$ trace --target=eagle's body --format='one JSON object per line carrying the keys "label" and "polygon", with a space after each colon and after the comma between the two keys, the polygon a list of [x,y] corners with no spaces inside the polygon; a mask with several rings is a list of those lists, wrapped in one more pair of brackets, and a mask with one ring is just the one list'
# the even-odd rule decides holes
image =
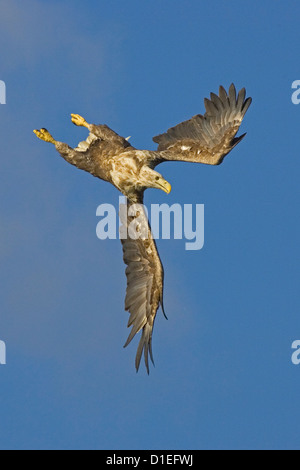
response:
{"label": "eagle's body", "polygon": [[128,326],[133,326],[125,346],[127,346],[138,331],[143,330],[136,357],[136,367],[138,371],[142,353],[144,352],[146,368],[149,373],[148,354],[153,362],[151,346],[153,325],[158,308],[163,306],[163,269],[143,207],[139,206],[139,212],[132,210],[137,203],[143,204],[144,191],[151,187],[161,189],[169,194],[171,186],[154,168],[163,161],[183,161],[217,165],[221,163],[225,157],[244,136],[235,137],[245,114],[251,102],[251,98],[245,99],[245,89],[241,90],[237,97],[234,85],[230,85],[228,95],[224,88],[220,87],[218,96],[212,93],[211,100],[205,99],[206,112],[204,116],[198,115],[170,129],[166,133],[152,139],[158,144],[158,151],[138,150],[129,144],[128,140],[120,136],[105,125],[88,124],[81,116],[73,114],[72,119],[74,124],[87,127],[90,132],[86,141],[80,142],[77,148],[73,149],[64,143],[54,140],[47,130],[34,131],[38,137],[53,144],[64,159],[76,167],[112,184],[128,198],[128,210],[121,217],[125,226],[136,220],[138,226],[136,231],[141,231],[144,236],[122,238],[124,258],[126,264],[127,288],[125,307],[130,313]]}

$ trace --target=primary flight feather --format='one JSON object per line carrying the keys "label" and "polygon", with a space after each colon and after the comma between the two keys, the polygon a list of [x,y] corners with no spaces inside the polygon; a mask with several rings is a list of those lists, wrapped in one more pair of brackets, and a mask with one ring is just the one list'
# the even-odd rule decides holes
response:
{"label": "primary flight feather", "polygon": [[[34,130],[35,134],[42,140],[52,143],[63,158],[76,167],[112,184],[128,198],[125,213],[120,214],[124,226],[128,228],[133,221],[137,221],[137,229],[144,233],[139,237],[129,236],[122,238],[124,261],[126,265],[127,287],[125,302],[125,308],[130,314],[128,326],[132,328],[125,345],[126,347],[138,332],[142,331],[141,338],[138,347],[135,364],[138,371],[143,352],[147,371],[149,374],[149,356],[153,363],[152,346],[152,334],[155,317],[159,306],[163,307],[163,267],[142,205],[144,192],[148,188],[157,188],[169,193],[172,186],[153,168],[165,161],[183,161],[217,165],[221,163],[225,157],[245,135],[236,136],[245,114],[251,103],[251,98],[247,98],[244,87],[237,95],[233,83],[227,93],[221,85],[218,96],[212,92],[209,99],[204,100],[206,111],[205,115],[198,115],[171,128],[165,133],[152,138],[158,145],[157,151],[137,150],[125,139],[105,125],[88,124],[79,114],[71,114],[72,122],[78,126],[85,126],[89,131],[89,136],[74,149],[62,142],[56,141],[46,129]],[[139,203],[138,210],[132,210]]]}

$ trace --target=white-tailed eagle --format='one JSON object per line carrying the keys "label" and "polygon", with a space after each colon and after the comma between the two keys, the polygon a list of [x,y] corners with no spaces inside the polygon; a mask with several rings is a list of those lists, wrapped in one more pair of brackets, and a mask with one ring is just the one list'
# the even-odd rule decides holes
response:
{"label": "white-tailed eagle", "polygon": [[232,83],[228,92],[220,85],[219,96],[211,92],[210,99],[204,99],[206,111],[204,115],[198,115],[171,128],[165,133],[152,138],[158,145],[157,151],[137,150],[125,139],[105,125],[88,124],[80,115],[71,114],[72,122],[78,126],[85,126],[89,131],[89,137],[74,149],[66,144],[55,140],[46,129],[33,131],[42,140],[54,144],[57,150],[65,160],[80,169],[84,170],[101,179],[111,183],[128,198],[127,227],[138,213],[140,230],[147,228],[147,236],[122,238],[124,261],[126,265],[127,285],[125,308],[130,314],[128,325],[133,327],[125,344],[126,347],[138,332],[142,331],[141,338],[138,347],[135,364],[138,371],[142,354],[144,351],[145,364],[149,374],[149,355],[153,363],[151,342],[154,322],[159,305],[163,308],[163,267],[145,214],[142,210],[134,215],[130,210],[133,204],[143,204],[144,191],[148,188],[157,188],[169,193],[172,187],[154,168],[159,164],[166,161],[182,161],[218,165],[246,134],[235,137],[251,102],[251,98],[245,99],[246,93],[244,88],[236,95],[236,88]]}

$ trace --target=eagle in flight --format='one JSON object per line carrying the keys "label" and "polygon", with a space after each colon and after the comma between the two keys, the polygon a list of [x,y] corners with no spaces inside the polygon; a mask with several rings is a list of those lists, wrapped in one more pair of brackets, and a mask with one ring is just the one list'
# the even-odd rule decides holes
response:
{"label": "eagle in flight", "polygon": [[[143,351],[147,371],[149,374],[149,356],[153,363],[152,346],[152,334],[155,317],[160,305],[163,311],[163,282],[164,274],[162,264],[142,205],[144,192],[148,188],[157,188],[169,193],[172,187],[155,169],[158,164],[168,161],[181,161],[217,165],[221,163],[226,155],[241,141],[245,134],[235,137],[251,102],[251,98],[246,98],[245,88],[241,89],[237,95],[235,87],[232,83],[228,92],[220,85],[219,96],[211,92],[210,99],[204,99],[206,111],[204,115],[199,114],[171,128],[165,133],[152,138],[158,145],[157,151],[139,150],[135,148],[124,138],[120,136],[107,126],[90,124],[78,114],[70,114],[74,125],[87,127],[90,135],[74,149],[66,144],[55,140],[46,129],[33,130],[37,137],[44,141],[52,143],[63,158],[72,165],[114,185],[127,199],[126,213],[122,221],[127,229],[132,222],[137,221],[136,232],[140,232],[140,236],[130,235],[129,229],[126,237],[122,237],[124,261],[126,265],[127,286],[125,308],[130,314],[128,326],[132,328],[124,347],[126,347],[137,333],[142,330],[135,361],[136,370],[138,371]],[[141,210],[132,210],[137,203]]]}

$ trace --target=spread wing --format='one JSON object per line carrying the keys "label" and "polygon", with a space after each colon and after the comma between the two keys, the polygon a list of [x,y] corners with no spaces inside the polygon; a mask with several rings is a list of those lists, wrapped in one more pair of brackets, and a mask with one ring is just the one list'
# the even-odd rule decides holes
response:
{"label": "spread wing", "polygon": [[246,93],[245,88],[241,89],[236,97],[235,85],[231,84],[228,94],[224,88],[220,86],[218,95],[211,93],[210,100],[205,98],[204,102],[206,109],[204,116],[200,114],[171,128],[165,133],[153,138],[154,142],[158,143],[158,150],[160,153],[156,164],[168,160],[173,160],[204,163],[214,165],[220,164],[226,156],[245,135],[238,137],[236,135],[247,110],[252,102],[251,98],[245,99]]}
{"label": "spread wing", "polygon": [[157,311],[160,305],[163,310],[163,269],[144,209],[143,205],[139,204],[135,204],[128,201],[128,204],[121,205],[120,210],[120,217],[122,224],[121,238],[123,249],[124,261],[127,266],[126,270],[127,282],[127,289],[125,303],[125,308],[130,314],[128,326],[132,328],[124,347],[126,347],[137,333],[142,330],[141,338],[138,346],[135,363],[137,371],[138,370],[143,352],[147,371],[149,374],[149,356],[153,363],[152,346],[152,331]]}

